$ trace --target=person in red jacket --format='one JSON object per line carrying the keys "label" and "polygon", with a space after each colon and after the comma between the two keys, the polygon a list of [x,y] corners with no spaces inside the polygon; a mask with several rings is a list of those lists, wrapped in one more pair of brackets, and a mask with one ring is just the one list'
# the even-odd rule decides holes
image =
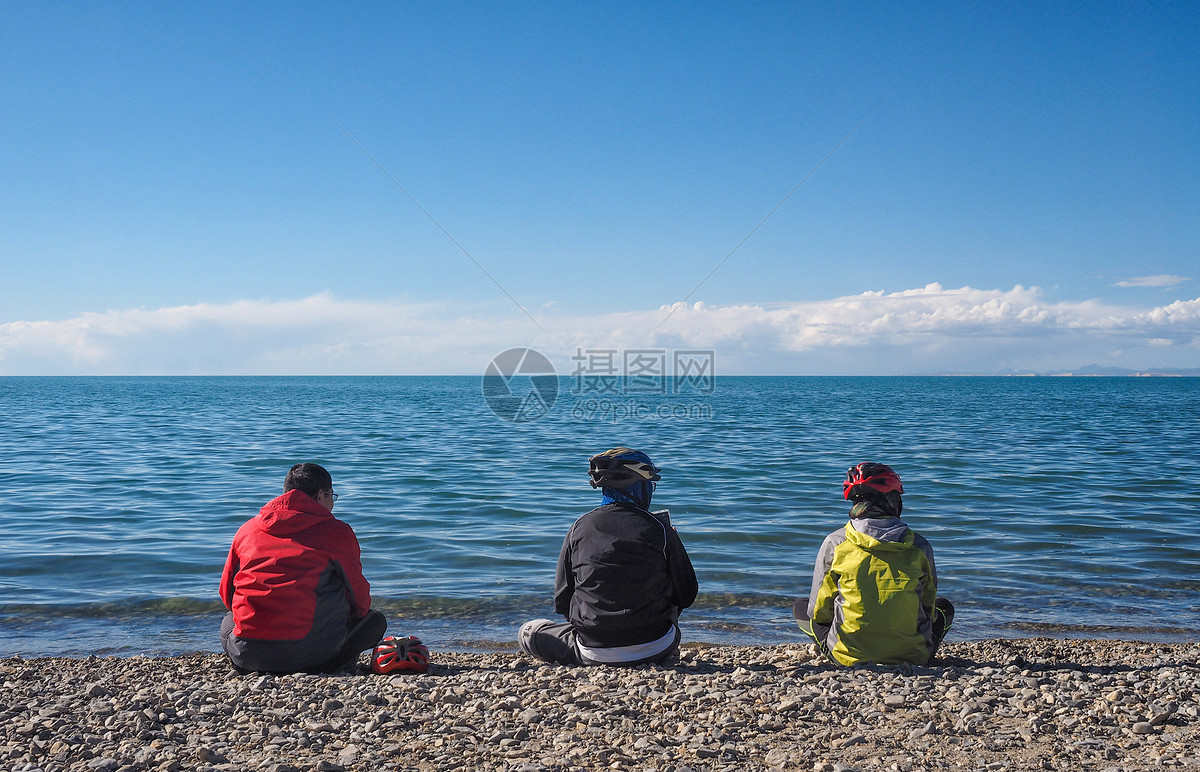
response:
{"label": "person in red jacket", "polygon": [[359,544],[350,526],[334,517],[331,511],[337,498],[329,472],[318,464],[300,463],[292,467],[285,478],[284,493],[264,506],[258,515],[241,526],[234,538],[220,582],[220,596],[228,610],[219,629],[223,648],[235,667],[244,672],[333,672],[351,667],[361,652],[378,644],[387,627],[383,614],[370,608],[370,587],[362,572]]}

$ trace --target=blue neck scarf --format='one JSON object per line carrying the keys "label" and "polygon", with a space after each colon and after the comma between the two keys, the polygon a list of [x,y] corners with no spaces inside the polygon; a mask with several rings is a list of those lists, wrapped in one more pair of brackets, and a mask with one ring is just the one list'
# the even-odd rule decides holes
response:
{"label": "blue neck scarf", "polygon": [[603,496],[602,505],[613,504],[629,504],[648,511],[654,484],[646,480],[624,488],[602,487]]}

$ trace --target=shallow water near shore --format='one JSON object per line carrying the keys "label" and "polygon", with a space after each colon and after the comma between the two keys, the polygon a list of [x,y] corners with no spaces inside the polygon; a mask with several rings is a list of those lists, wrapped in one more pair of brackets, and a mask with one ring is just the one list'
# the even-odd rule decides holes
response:
{"label": "shallow water near shore", "polygon": [[959,608],[951,640],[1049,636],[1179,641],[1200,637],[1200,555],[1195,524],[1200,508],[1200,479],[1191,470],[1200,438],[1200,378],[718,378],[706,388],[668,383],[658,393],[630,392],[603,401],[562,377],[553,409],[536,420],[513,424],[492,413],[477,377],[113,378],[0,378],[1,477],[7,494],[0,557],[0,655],[172,654],[216,650],[217,582],[232,533],[280,490],[284,473],[295,460],[317,461],[330,469],[341,497],[334,511],[358,533],[373,594],[397,633],[415,633],[443,649],[484,650],[508,648],[521,621],[552,614],[550,593],[560,541],[573,519],[599,502],[586,480],[587,456],[618,444],[645,449],[665,471],[653,504],[668,508],[699,573],[702,597],[683,617],[685,640],[748,644],[799,641],[790,613],[791,600],[809,593],[812,560],[823,537],[846,521],[840,486],[846,467],[863,459],[892,463],[905,482],[905,519],[934,544],[941,592]]}

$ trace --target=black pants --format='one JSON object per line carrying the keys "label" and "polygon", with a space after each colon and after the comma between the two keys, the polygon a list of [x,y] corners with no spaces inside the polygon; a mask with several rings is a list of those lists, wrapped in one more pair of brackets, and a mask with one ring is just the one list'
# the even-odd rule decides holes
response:
{"label": "black pants", "polygon": [[387,623],[383,614],[372,609],[365,617],[349,624],[339,641],[319,642],[306,639],[295,641],[245,639],[232,635],[233,619],[231,613],[227,613],[222,621],[220,633],[223,648],[235,667],[242,672],[294,673],[298,672],[321,673],[337,672],[353,665],[360,652],[374,647],[385,634]]}
{"label": "black pants", "polygon": [[557,623],[543,618],[523,624],[518,633],[518,645],[525,653],[547,663],[576,666],[587,666],[603,664],[626,667],[652,663],[663,664],[678,655],[681,632],[678,626],[674,626],[674,641],[665,649],[648,656],[615,662],[602,662],[591,660],[580,651],[578,635],[569,623]]}
{"label": "black pants", "polygon": [[359,653],[376,646],[383,637],[387,626],[386,619],[382,613],[376,610],[372,610],[364,617],[349,627],[345,641],[336,654],[318,668],[316,672],[335,672],[352,666],[357,660]]}

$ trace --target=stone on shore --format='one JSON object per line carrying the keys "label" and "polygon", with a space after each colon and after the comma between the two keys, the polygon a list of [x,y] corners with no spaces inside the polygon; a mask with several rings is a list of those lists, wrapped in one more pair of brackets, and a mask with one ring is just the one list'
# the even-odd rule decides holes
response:
{"label": "stone on shore", "polygon": [[179,770],[295,772],[354,770],[504,770],[508,772],[572,772],[576,770],[771,771],[792,770],[916,772],[951,769],[1200,770],[1200,645],[1028,639],[945,644],[940,660],[928,666],[836,668],[802,645],[744,648],[689,646],[674,665],[626,669],[549,667],[515,654],[433,653],[434,668],[426,675],[375,676],[365,671],[334,675],[237,675],[221,655],[201,654],[172,658],[3,659],[0,668],[0,768],[19,771],[175,772]]}

